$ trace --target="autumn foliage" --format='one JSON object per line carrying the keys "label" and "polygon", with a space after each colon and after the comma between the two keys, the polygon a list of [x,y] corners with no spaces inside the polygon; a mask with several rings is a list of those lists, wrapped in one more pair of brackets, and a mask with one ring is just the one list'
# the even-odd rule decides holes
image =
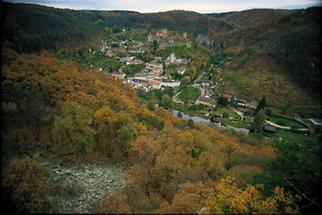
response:
{"label": "autumn foliage", "polygon": [[52,208],[53,204],[48,196],[49,192],[53,187],[47,180],[49,173],[48,169],[42,165],[38,163],[36,157],[32,158],[27,157],[20,159],[15,159],[11,160],[9,164],[7,169],[3,172],[2,185],[4,193],[2,193],[3,197],[4,203],[11,205],[10,209],[20,213],[30,213],[49,212]]}
{"label": "autumn foliage", "polygon": [[[11,192],[12,200],[20,203],[24,210],[35,212],[43,211],[48,202],[47,183],[48,176],[37,161],[26,159],[12,159],[23,154],[22,147],[33,152],[39,150],[45,151],[50,157],[69,159],[76,157],[80,160],[106,158],[114,161],[125,160],[129,164],[127,181],[127,185],[121,193],[109,193],[96,203],[95,209],[96,213],[194,213],[205,207],[211,212],[220,213],[246,213],[250,212],[269,213],[298,212],[293,199],[280,188],[275,188],[271,196],[265,197],[260,186],[249,185],[255,173],[265,172],[262,164],[275,157],[275,152],[270,145],[256,146],[241,144],[234,139],[207,125],[187,122],[173,117],[164,108],[150,109],[139,103],[135,91],[106,74],[96,71],[84,71],[74,62],[59,62],[50,52],[43,52],[38,55],[23,55],[7,49],[4,53],[3,78],[2,86],[3,92],[3,108],[8,129],[3,133],[5,138],[4,149],[11,152],[5,163],[4,185]],[[220,181],[228,176],[235,176],[244,188],[236,185],[232,179]],[[20,136],[22,130],[26,130],[29,135]],[[33,107],[37,110],[37,115],[28,109]]]}
{"label": "autumn foliage", "polygon": [[295,214],[299,213],[299,207],[295,204],[295,200],[290,194],[285,192],[283,188],[279,187],[274,188],[271,195],[267,196],[263,195],[262,191],[263,189],[263,185],[249,185],[245,188],[239,188],[237,184],[235,179],[231,177],[224,178],[226,179],[221,179],[219,183],[215,187],[215,193],[207,199],[207,207],[201,213],[224,214],[256,214],[254,213],[263,214]]}

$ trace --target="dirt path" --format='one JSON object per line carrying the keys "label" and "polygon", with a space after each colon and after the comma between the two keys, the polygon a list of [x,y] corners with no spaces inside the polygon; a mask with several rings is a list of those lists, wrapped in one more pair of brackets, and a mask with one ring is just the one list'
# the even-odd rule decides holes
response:
{"label": "dirt path", "polygon": [[65,166],[57,164],[49,164],[48,166],[52,174],[50,178],[50,181],[56,184],[60,187],[53,195],[53,199],[58,202],[58,213],[93,213],[91,206],[107,192],[119,192],[125,187],[125,177],[126,173],[125,168],[121,165],[114,165],[110,164],[104,165],[86,164],[82,164],[69,166]]}
{"label": "dirt path", "polygon": [[[291,130],[293,128],[286,126],[282,126],[270,121],[266,120],[265,121],[265,122],[274,127],[287,130]],[[295,128],[299,131],[308,131],[308,128]]]}

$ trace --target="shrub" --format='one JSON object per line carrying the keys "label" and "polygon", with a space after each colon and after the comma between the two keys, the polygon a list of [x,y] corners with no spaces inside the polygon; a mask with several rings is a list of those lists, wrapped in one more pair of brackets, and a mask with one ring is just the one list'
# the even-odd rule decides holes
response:
{"label": "shrub", "polygon": [[131,208],[130,210],[128,199],[125,195],[118,193],[107,193],[103,198],[103,199],[97,202],[95,206],[95,213],[114,214],[127,214],[131,213]]}
{"label": "shrub", "polygon": [[81,153],[87,153],[91,151],[93,146],[92,144],[94,139],[94,131],[91,127],[92,119],[92,111],[88,108],[74,102],[67,101],[64,104],[62,112],[62,116],[55,117],[54,124],[52,130],[52,134],[53,138],[57,144],[70,145],[74,147],[76,152]]}
{"label": "shrub", "polygon": [[15,211],[19,213],[31,213],[48,212],[52,208],[53,204],[50,200],[49,196],[49,192],[53,187],[47,180],[49,173],[48,169],[37,162],[35,157],[31,158],[27,157],[28,158],[16,159],[11,160],[8,166],[4,171],[2,185],[4,189],[8,192],[9,196],[3,196],[8,203],[13,205]]}

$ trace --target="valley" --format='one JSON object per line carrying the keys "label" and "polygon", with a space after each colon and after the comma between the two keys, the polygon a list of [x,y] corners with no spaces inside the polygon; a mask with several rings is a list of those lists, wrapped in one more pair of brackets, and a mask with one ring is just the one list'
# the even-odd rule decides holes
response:
{"label": "valley", "polygon": [[[230,127],[238,131],[248,134],[250,129],[253,130],[253,123],[257,110],[259,99],[246,100],[250,95],[245,94],[241,88],[235,96],[224,86],[234,84],[236,78],[243,75],[239,74],[233,75],[224,69],[234,61],[231,56],[227,56],[226,51],[221,43],[200,34],[195,36],[187,32],[171,31],[165,28],[149,30],[139,28],[131,30],[124,28],[106,29],[101,35],[102,39],[98,45],[99,49],[90,48],[83,51],[80,57],[77,53],[67,55],[64,49],[58,51],[57,56],[63,60],[70,59],[77,60],[85,69],[96,70],[110,75],[137,90],[143,104],[150,106],[161,106],[165,108],[178,110],[196,117],[202,117],[215,123],[221,128]],[[302,103],[290,103],[286,101],[277,104],[275,98],[281,95],[273,91],[274,97],[268,96],[264,92],[265,104],[261,109],[265,110],[266,118],[260,126],[261,134],[264,138],[272,138],[279,139],[283,138],[276,130],[292,135],[296,132],[304,136],[316,134],[316,125],[309,120],[320,117],[320,106],[313,100],[311,108],[315,108],[317,112],[308,114],[304,111],[293,111],[291,107]],[[252,91],[265,91],[265,80],[256,80],[262,89]],[[285,89],[285,91],[303,91],[300,89]],[[292,127],[285,127],[285,118]],[[283,89],[288,81],[284,80]],[[236,95],[247,95],[240,98]],[[278,76],[273,76],[275,81]],[[302,94],[301,99],[306,97]],[[269,121],[272,117],[274,122]],[[258,76],[255,72],[254,76]]]}
{"label": "valley", "polygon": [[236,12],[207,13],[179,10],[151,13],[143,13],[125,10],[73,10],[21,3],[1,3],[5,10],[2,29],[5,33],[2,39],[2,170],[2,202],[6,211],[18,213],[190,214],[308,214],[321,209],[321,199],[318,192],[321,188],[321,154],[322,122],[320,33],[319,22],[322,7],[312,7],[304,9],[253,9]]}

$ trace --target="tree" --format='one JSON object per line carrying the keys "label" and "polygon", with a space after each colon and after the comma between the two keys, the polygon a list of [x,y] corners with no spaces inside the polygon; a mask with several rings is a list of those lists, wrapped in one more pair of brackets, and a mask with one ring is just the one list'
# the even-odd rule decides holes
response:
{"label": "tree", "polygon": [[225,111],[222,116],[224,118],[229,118],[229,116],[228,112]]}
{"label": "tree", "polygon": [[121,29],[117,27],[116,27],[114,28],[113,29],[113,33],[115,34],[121,32]]}
{"label": "tree", "polygon": [[207,208],[200,213],[209,214],[207,213],[216,214],[251,214],[255,213],[264,214],[280,214],[285,213],[290,214],[295,214],[299,213],[299,209],[296,203],[296,199],[289,193],[286,193],[283,188],[279,187],[274,188],[271,195],[267,197],[263,195],[262,191],[265,187],[262,185],[249,185],[244,189],[239,188],[234,178],[228,176],[227,178],[221,179],[219,183],[215,186],[215,194],[208,198],[207,203]]}
{"label": "tree", "polygon": [[91,128],[92,118],[92,111],[86,107],[83,106],[75,102],[68,101],[63,104],[62,116],[56,116],[52,130],[52,135],[54,140],[56,144],[72,145],[78,153],[88,153],[92,151],[95,131]]}
{"label": "tree", "polygon": [[127,156],[128,151],[130,148],[130,142],[134,140],[138,134],[138,132],[137,132],[134,120],[126,113],[125,112],[121,112],[120,114],[119,112],[117,129],[118,128],[116,133],[118,138],[119,148],[124,156]]}
{"label": "tree", "polygon": [[226,106],[229,104],[228,98],[222,95],[220,95],[217,102],[218,104],[225,107]]}
{"label": "tree", "polygon": [[276,159],[272,160],[268,166],[272,176],[273,176],[274,180],[280,180],[277,182],[303,196],[301,204],[304,208],[300,210],[304,213],[316,211],[321,208],[321,196],[316,191],[321,189],[321,171],[322,166],[321,161],[321,140],[322,136],[320,133],[320,141],[315,141],[305,140],[307,141],[298,140],[295,142],[287,140],[274,143],[274,146],[278,149],[278,153]]}
{"label": "tree", "polygon": [[153,116],[149,116],[147,120],[147,123],[157,129],[160,130],[164,127],[164,122],[157,117]]}
{"label": "tree", "polygon": [[170,99],[169,95],[165,94],[163,96],[162,94],[161,101],[162,106],[169,107],[171,103],[171,99]]}
{"label": "tree", "polygon": [[266,109],[265,112],[266,115],[270,117],[271,115],[272,117],[272,110],[270,109]]}
{"label": "tree", "polygon": [[151,102],[150,101],[147,105],[147,107],[150,111],[154,111],[154,104]]}
{"label": "tree", "polygon": [[263,96],[257,106],[255,110],[255,114],[256,114],[261,110],[265,108],[267,104],[266,100],[266,96]]}
{"label": "tree", "polygon": [[292,106],[293,105],[287,102],[284,102],[280,107],[280,108],[282,112],[282,114],[286,114],[288,111]]}
{"label": "tree", "polygon": [[197,78],[198,72],[196,66],[193,65],[189,67],[189,76],[191,81],[194,80],[195,80],[196,76]]}
{"label": "tree", "polygon": [[131,209],[129,205],[128,199],[125,195],[118,193],[107,193],[103,198],[96,203],[95,208],[95,213],[97,213],[102,214],[100,213],[107,214],[127,214],[131,213]]}
{"label": "tree", "polygon": [[135,139],[138,134],[137,128],[137,124],[135,122],[128,113],[122,111],[118,113],[113,111],[110,107],[103,107],[95,112],[94,116],[95,118],[95,123],[98,128],[97,135],[98,139],[97,144],[97,149],[103,151],[107,156],[111,157],[113,155],[112,152],[121,152],[123,156],[126,156],[128,151],[130,147],[130,142]]}
{"label": "tree", "polygon": [[166,65],[164,61],[163,60],[162,66],[163,64],[163,74],[161,75],[165,75],[166,67]]}
{"label": "tree", "polygon": [[263,109],[261,110],[255,115],[254,120],[252,125],[252,129],[256,132],[260,132],[262,130],[262,126],[264,122],[266,117],[265,112]]}
{"label": "tree", "polygon": [[187,123],[187,126],[193,129],[194,127],[195,129],[194,121],[191,119],[189,119]]}
{"label": "tree", "polygon": [[44,98],[37,89],[31,86],[25,81],[16,84],[13,89],[10,99],[17,104],[17,108],[21,117],[25,118],[25,120],[31,130],[36,141],[39,141],[43,120],[44,120],[45,110]]}
{"label": "tree", "polygon": [[126,156],[128,151],[130,148],[130,142],[137,136],[137,132],[135,128],[132,127],[134,126],[128,125],[123,125],[117,132],[118,136],[119,134],[119,139],[121,152],[122,152],[124,156]]}
{"label": "tree", "polygon": [[158,212],[162,214],[166,213],[169,214],[177,213],[184,214],[191,214],[195,213],[206,204],[206,201],[208,197],[214,193],[214,191],[213,187],[208,184],[201,183],[195,183],[187,182],[182,184],[181,183],[179,191],[175,194],[173,199],[170,205],[166,200],[162,203]]}
{"label": "tree", "polygon": [[48,182],[48,178],[50,174],[47,168],[37,162],[37,157],[35,156],[31,158],[28,157],[19,159],[12,159],[7,167],[3,173],[2,183],[3,191],[3,200],[14,207],[16,213],[48,213],[53,205],[49,198],[49,191],[54,187]]}
{"label": "tree", "polygon": [[159,45],[157,41],[155,40],[154,39],[152,46],[153,44],[153,52],[156,53],[156,52],[159,47]]}
{"label": "tree", "polygon": [[173,88],[169,87],[165,87],[163,91],[163,94],[166,94],[170,97],[174,96],[174,92]]}
{"label": "tree", "polygon": [[113,150],[112,143],[113,139],[112,128],[108,126],[110,125],[104,124],[100,125],[99,125],[97,132],[98,140],[98,150],[101,151],[109,157],[113,156],[112,155]]}

